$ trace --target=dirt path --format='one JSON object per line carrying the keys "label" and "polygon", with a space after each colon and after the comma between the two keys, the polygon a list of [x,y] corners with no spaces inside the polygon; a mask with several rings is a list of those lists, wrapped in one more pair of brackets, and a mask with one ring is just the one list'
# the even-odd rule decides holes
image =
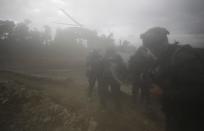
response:
{"label": "dirt path", "polygon": [[39,88],[49,96],[52,100],[69,109],[72,109],[78,116],[82,120],[81,123],[78,123],[79,126],[84,126],[83,130],[84,129],[91,131],[126,131],[124,130],[131,131],[163,131],[163,123],[156,121],[158,120],[151,119],[146,115],[145,115],[143,111],[137,108],[133,108],[130,102],[130,97],[123,93],[122,100],[122,110],[116,110],[110,107],[109,109],[102,109],[99,104],[97,94],[95,90],[95,94],[91,100],[88,99],[87,94],[87,89],[88,85],[84,76],[83,73],[73,73],[69,75],[66,79],[51,79],[47,78],[33,77],[26,75],[21,75],[13,73],[4,72],[4,77],[2,77],[2,72],[1,75],[2,78],[7,78],[32,86]]}
{"label": "dirt path", "polygon": [[56,100],[57,100],[62,104],[67,106],[68,107],[72,106],[86,117],[87,117],[89,126],[88,127],[89,131],[126,131],[124,130],[131,131],[162,131],[163,129],[163,123],[159,123],[158,121],[154,121],[154,119],[150,119],[144,112],[137,108],[132,106],[130,96],[129,96],[124,93],[122,95],[122,105],[121,110],[116,110],[110,105],[114,103],[111,103],[110,101],[108,109],[103,109],[101,108],[99,103],[96,88],[94,94],[94,95],[91,100],[88,99],[87,94],[88,83],[85,81],[84,77],[75,76],[71,76],[73,77],[73,81],[69,82],[63,86],[61,87],[55,87],[47,88],[47,92]]}

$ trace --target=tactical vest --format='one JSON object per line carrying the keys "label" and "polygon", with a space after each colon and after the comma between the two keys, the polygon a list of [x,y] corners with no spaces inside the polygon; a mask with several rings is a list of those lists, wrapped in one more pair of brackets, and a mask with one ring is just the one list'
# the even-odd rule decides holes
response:
{"label": "tactical vest", "polygon": [[153,76],[157,79],[172,77],[176,74],[178,81],[183,79],[185,82],[193,82],[192,84],[197,81],[196,82],[202,84],[199,82],[204,76],[204,67],[203,62],[201,58],[190,46],[186,45],[182,46],[176,45],[170,45],[169,47],[163,56],[158,59],[156,63],[152,69]]}
{"label": "tactical vest", "polygon": [[163,89],[165,93],[164,96],[171,99],[181,100],[188,99],[192,99],[199,98],[196,96],[203,96],[204,94],[204,69],[203,62],[200,57],[190,46],[186,45],[182,46],[178,45],[170,45],[168,49],[162,57],[158,59],[152,70],[152,77],[154,82],[159,85]]}

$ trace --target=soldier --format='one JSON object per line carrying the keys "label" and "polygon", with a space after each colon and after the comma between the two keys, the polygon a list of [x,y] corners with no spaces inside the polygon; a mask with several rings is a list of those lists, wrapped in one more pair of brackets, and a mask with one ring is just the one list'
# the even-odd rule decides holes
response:
{"label": "soldier", "polygon": [[107,62],[106,61],[104,58],[105,57],[103,57],[100,64],[100,74],[98,78],[98,90],[99,100],[102,107],[102,108],[106,108],[109,97],[109,93],[108,89],[107,82],[105,75],[105,70]]}
{"label": "soldier", "polygon": [[106,51],[106,54],[104,58],[104,73],[103,71],[104,86],[107,88],[111,87],[110,88],[110,94],[112,98],[116,108],[120,107],[120,100],[121,94],[120,90],[121,80],[122,79],[124,78],[125,70],[125,65],[121,57],[115,51],[115,50],[110,49]]}
{"label": "soldier", "polygon": [[150,96],[148,89],[149,89],[150,81],[150,77],[148,72],[151,66],[154,62],[155,60],[153,56],[149,54],[147,49],[143,46],[142,46],[140,47],[139,47],[134,55],[132,56],[131,57],[128,64],[128,68],[130,77],[130,80],[132,84],[132,91],[133,101],[136,105],[139,101],[140,104],[144,104],[146,107],[149,102]]}
{"label": "soldier", "polygon": [[202,63],[193,50],[190,46],[182,46],[177,44],[169,44],[167,35],[170,33],[164,28],[159,27],[155,27],[148,30],[140,36],[143,42],[143,46],[151,50],[151,51],[157,58],[156,64],[152,68],[152,73],[154,84],[154,88],[151,89],[151,92],[157,95],[161,95],[161,102],[163,111],[166,117],[166,131],[204,131],[203,121],[204,115],[204,110],[203,106],[204,100],[204,72]]}
{"label": "soldier", "polygon": [[101,63],[102,57],[97,50],[93,50],[89,55],[87,58],[87,70],[86,74],[88,78],[89,86],[88,94],[90,98],[91,97],[93,90],[94,87],[97,81],[98,81],[98,82],[99,85],[99,83],[98,79],[99,81],[99,79],[101,71]]}

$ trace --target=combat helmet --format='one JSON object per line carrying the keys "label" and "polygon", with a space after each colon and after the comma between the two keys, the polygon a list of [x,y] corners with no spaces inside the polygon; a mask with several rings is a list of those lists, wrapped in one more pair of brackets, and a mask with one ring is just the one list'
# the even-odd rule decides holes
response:
{"label": "combat helmet", "polygon": [[149,29],[144,33],[142,35],[141,33],[140,37],[143,41],[143,46],[148,47],[146,48],[151,48],[156,46],[156,47],[161,45],[162,44],[168,43],[168,39],[167,34],[168,36],[169,32],[166,28],[160,27],[154,27]]}

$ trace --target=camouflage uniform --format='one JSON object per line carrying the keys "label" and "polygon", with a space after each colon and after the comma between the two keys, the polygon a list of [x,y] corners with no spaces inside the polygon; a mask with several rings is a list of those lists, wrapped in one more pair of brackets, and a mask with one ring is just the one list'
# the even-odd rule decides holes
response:
{"label": "camouflage uniform", "polygon": [[[103,86],[104,90],[108,90],[111,98],[113,98],[113,101],[115,105],[116,108],[120,107],[120,100],[121,94],[120,90],[121,80],[124,76],[125,72],[124,74],[125,67],[121,57],[119,55],[112,52],[107,52],[105,57],[104,59],[104,63],[103,80]],[[107,89],[109,89],[110,86],[110,91]]]}
{"label": "camouflage uniform", "polygon": [[138,102],[145,105],[145,106],[149,103],[150,95],[148,89],[149,91],[150,81],[150,77],[148,74],[150,68],[154,62],[154,59],[149,55],[148,54],[146,49],[144,48],[146,47],[141,46],[136,52],[130,59],[128,64],[128,68],[130,77],[130,80],[132,84],[132,90],[133,102],[136,103]]}
{"label": "camouflage uniform", "polygon": [[204,129],[203,123],[204,113],[203,102],[204,104],[204,69],[203,71],[204,66],[199,58],[190,46],[182,46],[175,44],[172,45],[168,43],[167,35],[168,31],[163,28],[157,27],[149,30],[140,37],[143,39],[143,45],[150,49],[153,53],[157,54],[158,58],[156,64],[152,67],[153,81],[158,85],[159,85],[162,90],[161,101],[163,111],[166,117],[166,131],[203,131]]}
{"label": "camouflage uniform", "polygon": [[98,85],[100,84],[99,81],[100,77],[99,79],[101,72],[101,68],[102,56],[100,56],[100,54],[95,50],[92,52],[91,52],[87,58],[87,72],[86,72],[88,79],[89,84],[89,88],[88,95],[91,96],[93,91],[93,87],[94,87],[97,81],[98,81]]}

